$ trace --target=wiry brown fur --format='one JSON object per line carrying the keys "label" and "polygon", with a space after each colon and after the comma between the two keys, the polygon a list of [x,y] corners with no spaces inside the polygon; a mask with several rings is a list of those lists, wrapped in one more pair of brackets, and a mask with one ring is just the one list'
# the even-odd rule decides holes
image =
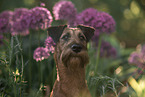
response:
{"label": "wiry brown fur", "polygon": [[[88,54],[87,51],[87,42],[85,38],[85,40],[81,40],[79,36],[80,34],[84,36],[85,37],[81,29],[77,28],[65,28],[60,38],[58,43],[57,43],[54,55],[55,60],[57,68],[57,80],[56,80],[54,85],[53,90],[51,93],[50,97],[91,97],[91,96],[87,87],[87,85],[85,79],[85,66],[88,64],[89,60]],[[82,50],[78,53],[73,52],[70,46],[74,44],[78,44],[82,46]],[[66,33],[70,33],[70,37],[71,36],[68,41],[66,41],[63,39],[62,38]]]}

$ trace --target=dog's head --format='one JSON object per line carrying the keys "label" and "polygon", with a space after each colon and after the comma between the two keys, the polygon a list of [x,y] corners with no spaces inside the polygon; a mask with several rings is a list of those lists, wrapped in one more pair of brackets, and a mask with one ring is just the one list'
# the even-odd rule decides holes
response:
{"label": "dog's head", "polygon": [[55,57],[56,61],[58,61],[62,63],[67,67],[73,68],[80,67],[84,67],[89,61],[89,59],[87,51],[87,43],[91,38],[94,34],[94,32],[95,30],[91,27],[80,25],[74,28],[67,27],[67,25],[62,26],[52,27],[48,28],[48,32],[49,36],[51,36],[54,41],[57,45],[56,44]]}

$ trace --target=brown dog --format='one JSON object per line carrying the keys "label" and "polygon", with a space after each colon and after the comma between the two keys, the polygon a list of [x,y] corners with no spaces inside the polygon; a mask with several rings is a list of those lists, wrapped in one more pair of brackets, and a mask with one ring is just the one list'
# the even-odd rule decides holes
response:
{"label": "brown dog", "polygon": [[65,26],[61,26],[53,27],[48,28],[48,33],[52,38],[56,44],[56,46],[54,56],[57,68],[57,80],[56,80],[52,91],[50,97],[91,97],[91,96],[87,87],[87,85],[85,81],[85,66],[88,64],[89,60],[88,54],[87,51],[87,43],[91,38],[93,35],[95,30],[93,28],[80,25],[75,28],[66,27],[68,26],[66,24]]}

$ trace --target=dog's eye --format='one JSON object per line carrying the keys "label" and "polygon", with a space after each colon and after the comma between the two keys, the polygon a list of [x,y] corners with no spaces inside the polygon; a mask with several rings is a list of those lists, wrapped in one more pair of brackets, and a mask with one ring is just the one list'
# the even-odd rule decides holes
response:
{"label": "dog's eye", "polygon": [[68,34],[65,35],[61,38],[66,41],[69,39],[70,35]]}
{"label": "dog's eye", "polygon": [[82,35],[79,36],[80,40],[85,40],[85,37]]}

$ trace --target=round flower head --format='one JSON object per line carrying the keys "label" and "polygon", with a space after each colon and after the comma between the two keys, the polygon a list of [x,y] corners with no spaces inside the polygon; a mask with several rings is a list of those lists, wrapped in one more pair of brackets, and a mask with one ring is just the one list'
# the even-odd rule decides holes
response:
{"label": "round flower head", "polygon": [[92,24],[92,25],[95,29],[96,30],[94,36],[92,38],[93,41],[96,42],[96,38],[98,39],[100,38],[97,38],[101,33],[105,33],[110,34],[110,33],[115,31],[115,26],[116,24],[113,18],[112,19],[112,15],[111,17],[108,13],[102,12],[98,12],[93,23]]}
{"label": "round flower head", "polygon": [[45,3],[42,3],[41,1],[40,5],[41,7],[45,7]]}
{"label": "round flower head", "polygon": [[45,47],[50,51],[48,52],[54,53],[54,52],[55,46],[54,48],[55,44],[52,38],[51,37],[47,37],[47,39],[45,41]]}
{"label": "round flower head", "polygon": [[19,20],[20,21],[16,21],[13,23],[12,32],[11,34],[14,35],[23,35],[24,36],[29,34],[29,31],[27,23],[28,24],[26,21],[25,19],[25,21]]}
{"label": "round flower head", "polygon": [[145,66],[145,45],[138,45],[136,49],[136,51],[132,52],[128,60],[129,63],[132,64],[139,65],[140,64],[141,66],[141,63],[143,67],[143,63]]}
{"label": "round flower head", "polygon": [[140,64],[141,63],[141,59],[142,59],[139,53],[135,52],[133,52],[130,56],[128,60],[129,63],[132,64]]}
{"label": "round flower head", "polygon": [[89,8],[85,10],[81,13],[77,15],[77,19],[76,20],[77,24],[82,24],[94,27],[96,30],[96,32],[101,33],[103,32],[110,33],[114,31],[115,31],[115,24],[116,26],[114,19],[107,13],[103,12],[99,12],[95,9],[91,8]]}
{"label": "round flower head", "polygon": [[25,8],[18,8],[20,9],[16,9],[14,13],[13,24],[12,31],[12,35],[28,35],[29,33],[29,28],[31,20],[31,11]]}
{"label": "round flower head", "polygon": [[12,21],[13,12],[9,11],[5,11],[1,13],[0,14],[0,31],[1,33],[10,32],[11,31]]}
{"label": "round flower head", "polygon": [[77,13],[77,11],[74,5],[71,1],[60,1],[54,5],[53,10],[53,15],[54,13],[55,20],[73,20],[75,17]]}
{"label": "round flower head", "polygon": [[107,42],[103,41],[102,42],[100,52],[100,56],[103,57],[116,57],[117,56],[117,52],[115,48],[111,46],[111,44]]}
{"label": "round flower head", "polygon": [[39,47],[34,51],[33,58],[37,61],[41,61],[48,58],[50,56],[49,52],[47,48]]}
{"label": "round flower head", "polygon": [[142,74],[144,74],[145,72],[145,45],[138,45],[136,49],[136,51],[132,52],[129,57],[128,60],[128,61],[130,64],[134,64],[137,68],[137,73]]}
{"label": "round flower head", "polygon": [[111,15],[107,14],[109,13],[102,12],[98,12],[96,18],[98,18],[98,22],[97,20],[98,25],[94,26],[98,32],[105,32],[109,34],[110,34],[110,33],[115,31],[115,26],[116,24],[114,20]]}
{"label": "round flower head", "polygon": [[26,8],[18,8],[14,10],[13,21],[16,21],[21,19],[23,15],[27,15],[27,14],[29,10]]}
{"label": "round flower head", "polygon": [[46,8],[40,7],[36,7],[30,10],[32,11],[31,18],[30,27],[33,29],[40,29],[38,28],[42,29],[45,29],[49,27],[50,27],[52,21],[52,17],[50,11],[49,12]]}
{"label": "round flower head", "polygon": [[76,25],[80,24],[89,25],[87,26],[92,26],[92,25],[94,22],[94,20],[98,11],[96,9],[92,8],[88,8],[86,9],[80,13],[76,16]]}
{"label": "round flower head", "polygon": [[[96,17],[98,12],[96,9],[92,8],[88,8],[86,9],[79,14],[78,14],[76,18],[76,22],[75,24],[74,22],[75,26],[81,24],[94,27],[95,26],[97,22],[96,23],[97,19]],[[94,34],[96,40],[96,38],[99,39],[97,37],[99,36],[99,32],[95,31]]]}
{"label": "round flower head", "polygon": [[111,32],[115,31],[115,24],[116,26],[114,19],[107,13],[103,12],[99,12],[95,9],[91,8],[89,8],[85,10],[76,16],[76,19],[74,25],[75,23],[75,26],[79,24],[81,24],[91,26],[95,28],[95,32],[93,37],[92,40],[96,41],[96,38],[102,33],[106,33],[110,34]]}
{"label": "round flower head", "polygon": [[[144,55],[145,53],[145,45],[142,45],[141,51]],[[145,56],[144,57],[145,59]]]}
{"label": "round flower head", "polygon": [[12,11],[4,11],[1,13],[0,14],[1,19],[2,17],[5,18],[12,19],[13,13]]}

